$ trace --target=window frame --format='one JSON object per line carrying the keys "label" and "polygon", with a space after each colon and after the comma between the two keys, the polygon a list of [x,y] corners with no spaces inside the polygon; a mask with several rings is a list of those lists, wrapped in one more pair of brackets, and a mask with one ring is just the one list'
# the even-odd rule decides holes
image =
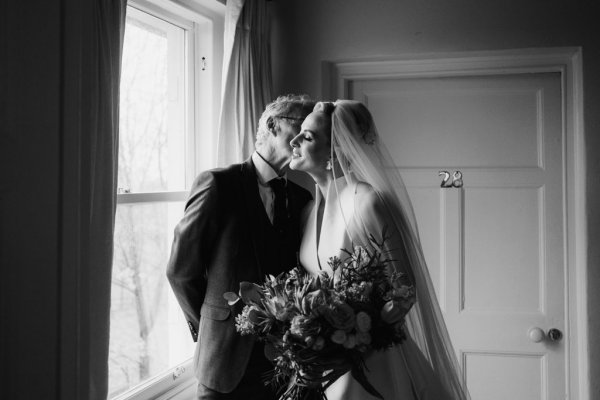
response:
{"label": "window frame", "polygon": [[190,358],[177,366],[169,369],[160,374],[138,384],[117,396],[110,398],[110,400],[144,400],[153,399],[168,400],[166,399],[175,400],[181,398],[188,398],[183,395],[191,388],[195,388],[195,378],[193,372],[193,360]]}
{"label": "window frame", "polygon": [[[186,30],[186,64],[188,71],[186,78],[187,98],[185,124],[185,190],[173,191],[131,193],[117,193],[117,205],[186,201],[193,179],[200,171],[213,167],[215,163],[218,121],[221,102],[221,68],[223,57],[223,38],[225,5],[216,0],[192,0],[185,4],[175,0],[129,0],[127,5],[178,26]],[[195,393],[195,381],[192,358],[134,386],[125,392],[109,399],[117,400],[175,399],[188,397],[190,393]]]}

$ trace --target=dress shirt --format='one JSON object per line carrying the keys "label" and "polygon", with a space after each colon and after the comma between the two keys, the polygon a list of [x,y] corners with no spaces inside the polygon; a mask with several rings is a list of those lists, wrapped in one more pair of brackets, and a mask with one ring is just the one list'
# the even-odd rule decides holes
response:
{"label": "dress shirt", "polygon": [[256,150],[252,155],[252,160],[256,170],[259,193],[267,214],[271,223],[273,223],[274,213],[274,193],[268,182],[273,179],[280,178],[287,180],[286,175],[278,176],[276,172],[262,157]]}

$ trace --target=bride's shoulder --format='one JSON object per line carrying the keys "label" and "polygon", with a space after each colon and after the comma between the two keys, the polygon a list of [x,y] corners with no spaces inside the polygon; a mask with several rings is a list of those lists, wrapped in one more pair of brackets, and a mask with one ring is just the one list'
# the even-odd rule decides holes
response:
{"label": "bride's shoulder", "polygon": [[362,181],[356,182],[355,193],[358,196],[367,196],[372,195],[376,193],[373,187],[368,183]]}
{"label": "bride's shoulder", "polygon": [[381,201],[380,197],[374,188],[369,184],[365,182],[358,182],[354,191],[355,195],[355,203],[356,207],[360,210],[368,210],[377,209],[381,207]]}

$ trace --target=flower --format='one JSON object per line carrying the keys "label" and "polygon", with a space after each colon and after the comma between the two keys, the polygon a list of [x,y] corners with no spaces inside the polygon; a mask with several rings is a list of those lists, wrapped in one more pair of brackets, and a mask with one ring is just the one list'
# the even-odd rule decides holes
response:
{"label": "flower", "polygon": [[343,264],[342,260],[338,257],[336,256],[334,256],[329,258],[328,263],[334,273],[340,268]]}
{"label": "flower", "polygon": [[249,315],[254,313],[256,310],[251,307],[244,307],[241,314],[236,317],[236,326],[238,331],[243,334],[257,334],[258,332],[257,326],[260,322],[256,317]]}
{"label": "flower", "polygon": [[262,296],[261,290],[260,286],[253,283],[246,282],[242,282],[240,285],[240,296],[244,302],[244,303],[248,304],[253,303],[260,303]]}
{"label": "flower", "polygon": [[337,344],[342,344],[346,341],[347,337],[346,332],[342,330],[337,330],[332,334],[331,338],[332,342],[336,343]]}
{"label": "flower", "polygon": [[364,356],[369,352],[388,348],[405,340],[404,317],[414,301],[414,289],[404,274],[391,271],[388,260],[383,258],[381,252],[383,242],[378,244],[372,236],[373,247],[355,246],[344,260],[332,256],[328,262],[334,272],[331,277],[324,271],[313,277],[298,267],[276,277],[269,275],[261,285],[246,282],[240,283],[240,295],[229,292],[223,296],[232,307],[241,299],[245,304],[241,313],[235,317],[237,331],[243,335],[254,335],[258,340],[263,341],[274,366],[272,381],[275,385],[288,385],[282,391],[280,399],[293,400],[308,398],[325,398],[324,390],[343,374],[354,370],[353,374],[366,391],[376,397],[381,397],[367,380],[364,370]]}
{"label": "flower", "polygon": [[359,332],[368,332],[371,328],[371,318],[366,312],[362,311],[361,311],[356,314],[356,330]]}
{"label": "flower", "polygon": [[[313,323],[313,318],[302,315],[297,315],[291,320],[290,333],[299,338],[308,338],[319,333],[320,327]],[[312,346],[312,342],[311,344],[308,346]]]}
{"label": "flower", "polygon": [[286,303],[285,305],[281,306],[280,304],[276,304],[275,309],[275,318],[280,321],[286,321],[291,320],[295,317],[296,313],[295,306],[291,303]]}
{"label": "flower", "polygon": [[357,335],[351,334],[349,335],[347,335],[346,339],[343,343],[343,346],[348,349],[351,349],[355,347],[357,343],[356,336]]}
{"label": "flower", "polygon": [[369,253],[364,247],[360,246],[355,246],[354,249],[354,253],[352,256],[352,260],[354,261],[357,268],[362,268],[366,267],[370,264],[371,260]]}
{"label": "flower", "polygon": [[355,323],[355,314],[353,309],[347,303],[337,302],[325,308],[323,315],[326,320],[335,328],[346,331],[350,331],[354,327]]}
{"label": "flower", "polygon": [[322,289],[319,289],[314,291],[307,293],[303,300],[303,304],[305,312],[310,312],[316,309],[321,306],[328,305],[328,296],[326,291]]}

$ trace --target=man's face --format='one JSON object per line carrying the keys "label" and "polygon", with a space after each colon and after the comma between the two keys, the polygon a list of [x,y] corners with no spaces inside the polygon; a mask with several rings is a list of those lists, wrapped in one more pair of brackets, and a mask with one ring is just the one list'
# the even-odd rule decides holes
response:
{"label": "man's face", "polygon": [[274,138],[275,142],[275,147],[280,157],[284,157],[291,160],[292,150],[289,142],[299,133],[302,122],[305,119],[299,111],[295,111],[287,114],[274,117],[278,124],[277,136]]}

